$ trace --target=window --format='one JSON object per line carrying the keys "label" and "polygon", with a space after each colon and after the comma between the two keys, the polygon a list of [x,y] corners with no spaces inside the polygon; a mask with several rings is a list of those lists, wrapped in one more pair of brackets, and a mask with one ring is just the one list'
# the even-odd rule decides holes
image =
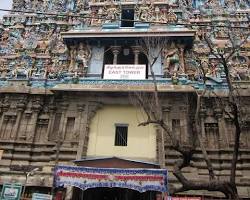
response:
{"label": "window", "polygon": [[116,124],[115,127],[115,146],[127,146],[128,130],[128,125],[126,124]]}
{"label": "window", "polygon": [[121,27],[134,27],[134,9],[122,9],[122,13],[121,18],[122,19],[121,23]]}

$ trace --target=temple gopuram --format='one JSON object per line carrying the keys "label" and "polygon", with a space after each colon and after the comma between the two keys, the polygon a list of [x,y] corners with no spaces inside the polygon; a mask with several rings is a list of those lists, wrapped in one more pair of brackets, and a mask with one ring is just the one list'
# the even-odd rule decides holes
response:
{"label": "temple gopuram", "polygon": [[[240,103],[241,113],[241,134],[236,174],[236,183],[239,196],[243,199],[250,199],[250,23],[250,0],[242,0],[88,0],[13,0],[12,10],[5,14],[0,22],[0,149],[2,153],[0,160],[0,188],[6,183],[17,183],[25,186],[22,196],[25,200],[32,199],[32,193],[54,194],[58,199],[113,200],[160,199],[159,194],[166,194],[173,188],[182,185],[173,174],[175,162],[180,158],[180,154],[172,148],[170,138],[157,124],[138,125],[148,120],[146,107],[152,109],[156,105],[136,106],[134,97],[142,97],[146,105],[149,101],[143,94],[155,92],[156,85],[161,105],[162,113],[170,131],[174,132],[184,148],[193,142],[196,105],[196,95],[205,89],[210,92],[201,98],[200,121],[201,136],[218,180],[229,179],[234,145],[235,127],[232,118],[228,101],[228,80],[218,55],[227,57],[224,64],[228,66],[230,77]],[[194,153],[192,165],[183,169],[183,173],[187,178],[198,182],[209,178],[209,173],[201,149],[197,148]],[[193,190],[174,194],[181,197],[214,198],[224,198],[222,193],[203,190]]]}

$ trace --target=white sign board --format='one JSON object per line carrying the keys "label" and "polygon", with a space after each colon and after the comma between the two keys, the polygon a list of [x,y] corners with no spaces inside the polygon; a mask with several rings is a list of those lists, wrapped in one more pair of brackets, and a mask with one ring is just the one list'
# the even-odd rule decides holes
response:
{"label": "white sign board", "polygon": [[113,80],[111,79],[119,80],[117,79],[124,80],[144,80],[146,77],[146,65],[128,65],[118,64],[116,65],[105,65],[103,78],[106,79]]}
{"label": "white sign board", "polygon": [[33,193],[32,198],[32,200],[52,200],[52,195],[45,194],[39,193]]}
{"label": "white sign board", "polygon": [[6,183],[3,185],[2,192],[0,198],[2,200],[20,200],[21,193],[22,187],[22,185],[20,184],[14,184]]}

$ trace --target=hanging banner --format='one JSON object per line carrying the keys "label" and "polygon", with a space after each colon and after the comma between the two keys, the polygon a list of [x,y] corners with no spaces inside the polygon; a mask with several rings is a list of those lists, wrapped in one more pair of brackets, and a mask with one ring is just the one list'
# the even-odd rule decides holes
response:
{"label": "hanging banner", "polygon": [[167,192],[167,170],[159,169],[135,169],[101,168],[82,167],[70,166],[57,166],[55,169],[55,187],[66,186],[74,186],[79,188],[85,190],[89,188],[106,187],[113,187],[126,188],[136,190],[140,192],[151,191]]}

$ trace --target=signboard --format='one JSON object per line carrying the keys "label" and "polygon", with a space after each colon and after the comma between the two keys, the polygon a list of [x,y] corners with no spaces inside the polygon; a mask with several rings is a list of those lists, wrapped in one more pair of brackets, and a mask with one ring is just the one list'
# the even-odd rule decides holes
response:
{"label": "signboard", "polygon": [[118,64],[116,65],[105,65],[104,72],[104,79],[115,80],[142,80],[146,79],[146,65],[128,65]]}
{"label": "signboard", "polygon": [[74,186],[79,188],[85,190],[89,188],[106,187],[114,187],[127,188],[139,191],[139,192],[152,191],[167,192],[167,178],[168,174],[167,170],[163,169],[131,169],[109,168],[97,168],[87,167],[65,166],[57,166],[55,169],[55,187],[66,186]]}
{"label": "signboard", "polygon": [[33,193],[32,198],[32,200],[52,200],[52,195],[45,194],[39,193]]}
{"label": "signboard", "polygon": [[4,184],[2,190],[1,196],[1,200],[20,200],[21,193],[22,187],[22,185],[20,184]]}

